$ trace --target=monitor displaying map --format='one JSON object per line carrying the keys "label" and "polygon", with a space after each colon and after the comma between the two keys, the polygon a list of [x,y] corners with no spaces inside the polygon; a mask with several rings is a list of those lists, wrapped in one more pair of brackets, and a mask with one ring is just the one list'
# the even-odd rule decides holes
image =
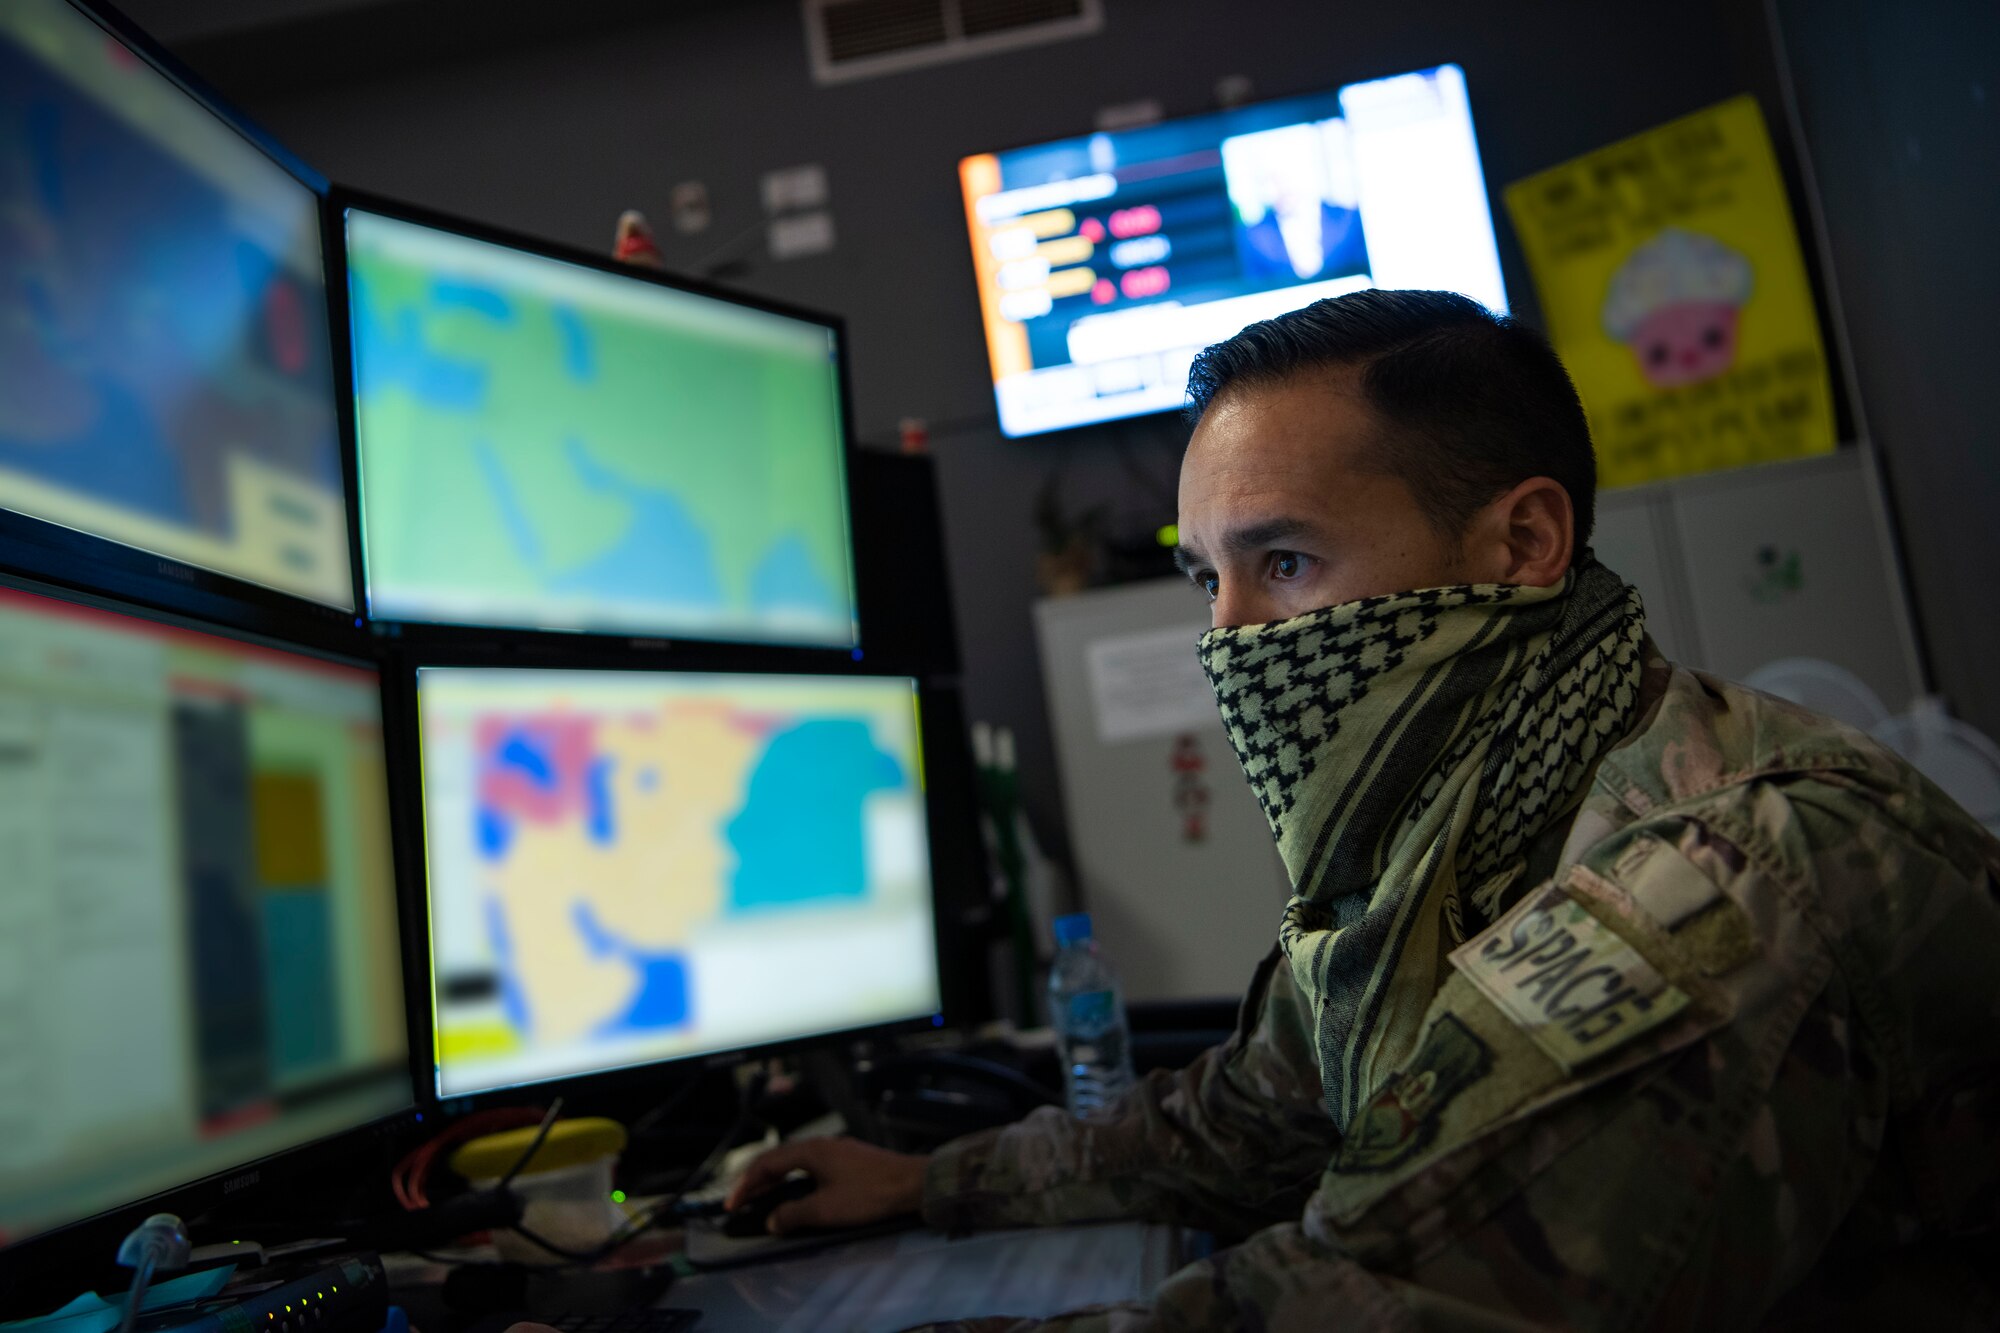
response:
{"label": "monitor displaying map", "polygon": [[843,647],[857,643],[837,336],[832,327],[353,208],[346,212],[366,593],[371,615],[398,621]]}
{"label": "monitor displaying map", "polygon": [[319,215],[319,196],[207,107],[63,0],[8,0],[0,6],[0,508],[346,611],[354,602]]}
{"label": "monitor displaying map", "polygon": [[915,684],[910,679],[428,667],[418,672],[438,1096],[455,1096],[924,1018],[940,1007]]}

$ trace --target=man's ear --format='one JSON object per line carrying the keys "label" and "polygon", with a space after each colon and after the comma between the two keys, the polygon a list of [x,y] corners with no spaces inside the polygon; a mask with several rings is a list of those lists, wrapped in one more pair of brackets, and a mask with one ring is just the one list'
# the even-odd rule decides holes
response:
{"label": "man's ear", "polygon": [[1561,484],[1546,476],[1524,480],[1484,508],[1474,527],[1484,539],[1482,553],[1496,582],[1545,587],[1559,583],[1570,567],[1574,553],[1574,515],[1570,497]]}

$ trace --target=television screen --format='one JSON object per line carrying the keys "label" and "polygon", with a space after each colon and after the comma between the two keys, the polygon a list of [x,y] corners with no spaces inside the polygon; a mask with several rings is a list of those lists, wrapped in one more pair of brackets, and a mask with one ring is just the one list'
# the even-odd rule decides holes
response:
{"label": "television screen", "polygon": [[1307,96],[964,159],[961,175],[1000,422],[1005,435],[1020,436],[1181,407],[1189,363],[1200,350],[1261,319],[1367,286],[1456,290],[1502,312],[1507,302],[1461,69],[1447,65]]}
{"label": "television screen", "polygon": [[381,1118],[413,1104],[377,673],[367,669],[0,587],[0,1091],[0,1246]]}
{"label": "television screen", "polygon": [[425,667],[418,672],[438,1095],[446,1097],[929,1017],[940,1003],[917,702],[911,679]]}
{"label": "television screen", "polygon": [[346,611],[354,605],[322,252],[319,196],[209,108],[63,0],[9,0],[0,7],[0,507]]}
{"label": "television screen", "polygon": [[356,208],[346,212],[366,595],[371,615],[389,620],[849,648],[857,642],[836,328]]}

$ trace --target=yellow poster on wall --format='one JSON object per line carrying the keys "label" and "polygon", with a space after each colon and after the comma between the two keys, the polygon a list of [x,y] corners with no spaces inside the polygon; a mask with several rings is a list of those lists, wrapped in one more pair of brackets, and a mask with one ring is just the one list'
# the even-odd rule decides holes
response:
{"label": "yellow poster on wall", "polygon": [[1767,130],[1754,98],[1741,96],[1514,183],[1504,196],[1536,283],[1550,337],[1578,387],[1596,441],[1601,486],[1611,487],[1832,451],[1837,440],[1827,363],[1797,235]]}

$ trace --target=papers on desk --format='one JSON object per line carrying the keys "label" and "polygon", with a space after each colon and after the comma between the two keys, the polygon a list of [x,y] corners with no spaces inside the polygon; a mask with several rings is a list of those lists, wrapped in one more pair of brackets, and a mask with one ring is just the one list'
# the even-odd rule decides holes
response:
{"label": "papers on desk", "polygon": [[702,1333],[758,1329],[789,1333],[889,1333],[929,1322],[982,1315],[1046,1316],[1084,1306],[1146,1299],[1176,1264],[1174,1228],[1123,1223],[985,1233],[954,1240],[928,1230],[869,1240],[769,1264],[686,1279],[669,1293],[667,1303],[703,1311]]}

